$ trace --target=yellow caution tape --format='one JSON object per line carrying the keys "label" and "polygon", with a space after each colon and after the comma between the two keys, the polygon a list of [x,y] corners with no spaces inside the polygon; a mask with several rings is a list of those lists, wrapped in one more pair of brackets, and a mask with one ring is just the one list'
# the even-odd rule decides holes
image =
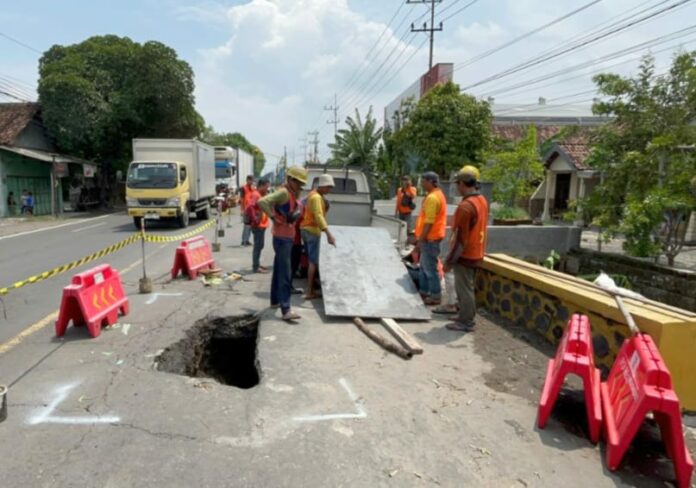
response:
{"label": "yellow caution tape", "polygon": [[[143,237],[140,233],[136,233],[117,243],[77,260],[16,282],[8,287],[0,288],[0,296],[3,296],[14,290],[21,288],[30,284],[36,283],[61,274],[108,255],[136,242],[141,241]],[[215,220],[211,220],[191,231],[184,234],[171,236],[145,235],[145,242],[175,242],[192,237],[211,227],[215,224]]]}

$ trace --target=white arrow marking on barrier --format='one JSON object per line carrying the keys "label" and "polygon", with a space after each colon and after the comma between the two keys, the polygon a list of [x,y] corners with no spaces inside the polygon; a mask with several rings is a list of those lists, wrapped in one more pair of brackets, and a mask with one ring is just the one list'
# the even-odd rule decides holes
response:
{"label": "white arrow marking on barrier", "polygon": [[78,386],[79,382],[69,384],[59,387],[55,391],[55,397],[48,405],[33,416],[26,423],[33,425],[44,423],[79,425],[102,424],[110,424],[120,422],[120,417],[112,416],[89,416],[85,417],[63,416],[56,416],[52,415],[54,411],[68,396],[73,389]]}
{"label": "white arrow marking on barrier", "polygon": [[343,378],[339,379],[339,383],[344,389],[355,406],[356,412],[354,413],[327,414],[319,415],[313,415],[294,417],[293,420],[300,422],[310,422],[345,419],[359,419],[366,418],[367,414],[360,401],[360,399],[353,391],[347,381]]}
{"label": "white arrow marking on barrier", "polygon": [[155,293],[144,303],[148,305],[155,303],[160,296],[173,296],[171,297],[178,296],[182,296],[182,293]]}

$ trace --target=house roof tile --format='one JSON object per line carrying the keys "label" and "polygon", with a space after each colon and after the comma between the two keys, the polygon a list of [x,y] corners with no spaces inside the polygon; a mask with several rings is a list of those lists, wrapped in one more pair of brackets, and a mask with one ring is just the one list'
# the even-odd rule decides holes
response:
{"label": "house roof tile", "polygon": [[7,145],[12,145],[19,135],[33,119],[39,110],[39,103],[0,103],[0,144]]}

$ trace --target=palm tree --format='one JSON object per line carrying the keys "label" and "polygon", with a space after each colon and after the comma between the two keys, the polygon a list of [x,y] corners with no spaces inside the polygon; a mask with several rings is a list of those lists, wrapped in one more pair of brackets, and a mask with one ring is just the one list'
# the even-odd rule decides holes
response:
{"label": "palm tree", "polygon": [[372,115],[371,107],[363,124],[359,110],[355,110],[355,118],[348,116],[346,122],[347,128],[339,130],[335,138],[335,142],[329,145],[332,151],[332,159],[343,166],[350,165],[359,166],[369,171],[374,171],[378,157],[378,148],[382,135],[383,128],[377,128],[377,121]]}

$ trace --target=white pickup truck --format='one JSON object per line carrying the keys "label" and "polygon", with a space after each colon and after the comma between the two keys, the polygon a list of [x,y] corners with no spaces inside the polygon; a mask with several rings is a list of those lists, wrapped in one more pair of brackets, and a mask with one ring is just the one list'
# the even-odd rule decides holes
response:
{"label": "white pickup truck", "polygon": [[316,187],[320,174],[330,174],[334,179],[335,187],[327,196],[330,208],[327,218],[330,225],[376,227],[387,229],[398,250],[406,245],[407,231],[405,223],[391,216],[379,215],[374,211],[374,206],[368,176],[360,168],[344,168],[326,167],[322,165],[309,165],[308,170],[308,182],[305,193]]}

